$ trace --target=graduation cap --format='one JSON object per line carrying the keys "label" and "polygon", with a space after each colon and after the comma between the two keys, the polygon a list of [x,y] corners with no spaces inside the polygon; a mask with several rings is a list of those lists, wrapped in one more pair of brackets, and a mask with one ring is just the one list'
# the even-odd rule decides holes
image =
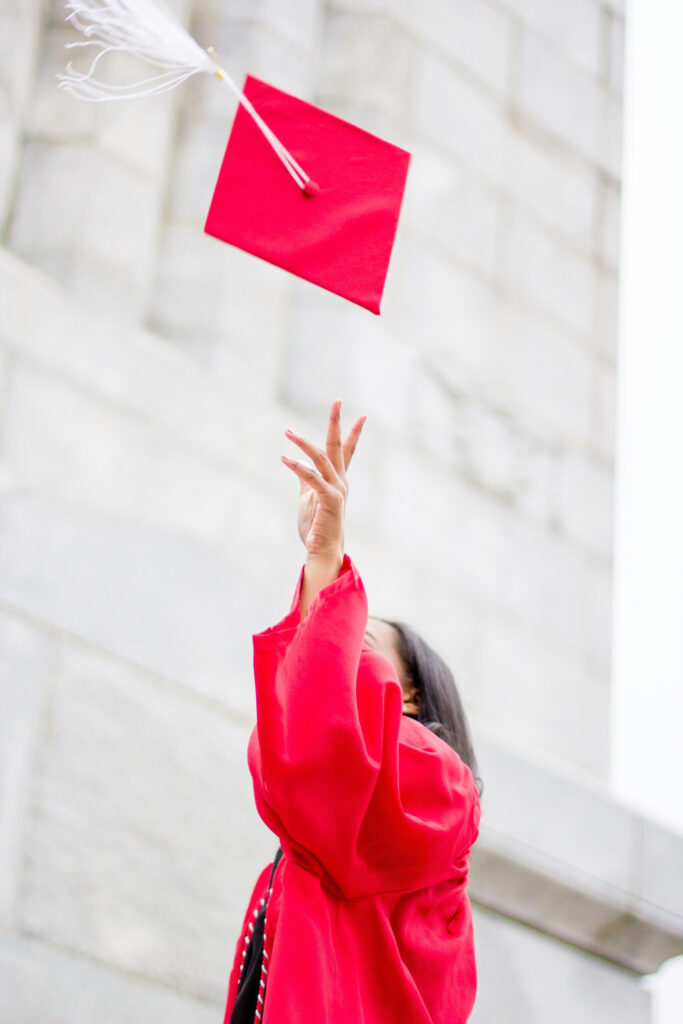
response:
{"label": "graduation cap", "polygon": [[[203,49],[186,31],[162,0],[67,0],[68,19],[87,39],[66,46],[98,48],[88,71],[79,74],[70,62],[58,85],[82,98],[99,101],[148,96],[167,91],[198,72],[210,73],[226,84],[239,101],[204,228],[206,232],[378,314],[398,222],[410,158],[410,153],[316,106],[248,75],[241,90],[220,64],[213,48]],[[111,50],[128,52],[161,69],[157,75],[126,85],[112,85],[94,77],[98,59]]]}

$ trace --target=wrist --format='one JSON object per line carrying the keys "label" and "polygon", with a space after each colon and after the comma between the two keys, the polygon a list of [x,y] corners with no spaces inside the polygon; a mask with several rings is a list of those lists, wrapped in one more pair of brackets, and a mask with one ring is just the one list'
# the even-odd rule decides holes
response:
{"label": "wrist", "polygon": [[344,558],[343,553],[339,554],[334,552],[316,553],[308,552],[306,560],[300,597],[300,617],[303,619],[311,603],[322,589],[338,578]]}
{"label": "wrist", "polygon": [[334,571],[338,572],[343,562],[344,556],[343,546],[335,550],[334,549],[323,552],[307,552],[305,563],[307,567],[315,569],[319,571]]}

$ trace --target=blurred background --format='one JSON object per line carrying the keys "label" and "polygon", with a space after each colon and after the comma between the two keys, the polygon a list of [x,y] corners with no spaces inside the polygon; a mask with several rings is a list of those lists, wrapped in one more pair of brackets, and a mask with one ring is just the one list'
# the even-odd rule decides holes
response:
{"label": "blurred background", "polygon": [[[77,36],[57,0],[0,0],[0,742],[0,1024],[196,1024],[222,1022],[228,977],[248,894],[278,843],[255,813],[245,745],[255,720],[250,637],[286,612],[303,558],[295,523],[298,486],[280,460],[286,426],[320,438],[332,398],[342,397],[344,422],[369,414],[352,471],[346,547],[363,574],[372,613],[410,621],[450,663],[466,704],[484,783],[482,826],[470,863],[479,985],[472,1024],[660,1024],[675,1005],[658,982],[683,952],[683,822],[670,693],[681,691],[679,586],[667,597],[650,573],[655,562],[676,579],[674,502],[661,480],[674,478],[680,425],[656,414],[674,402],[673,322],[664,316],[658,358],[637,348],[643,328],[620,340],[626,306],[621,275],[624,160],[640,130],[656,123],[656,98],[624,119],[632,9],[645,21],[640,0],[500,0],[177,0],[171,5],[201,45],[212,45],[237,81],[247,70],[399,144],[414,154],[380,318],[206,236],[202,230],[234,112],[231,94],[206,75],[166,95],[124,103],[87,104],[55,88]],[[665,182],[661,160],[649,163],[648,201],[639,208],[651,240],[673,220],[671,204],[653,221],[653,200]],[[651,285],[675,297],[680,256],[671,250],[668,276],[651,272]],[[669,443],[669,458],[653,462],[646,421]],[[141,73],[131,62],[106,58],[113,81]],[[659,0],[658,38],[681,39]],[[617,510],[645,491],[653,497],[629,517]],[[636,257],[630,257],[631,295],[642,294]],[[617,413],[632,447],[617,448]],[[676,102],[660,136],[675,136]],[[663,308],[652,291],[640,312]],[[650,405],[638,406],[646,378]]]}

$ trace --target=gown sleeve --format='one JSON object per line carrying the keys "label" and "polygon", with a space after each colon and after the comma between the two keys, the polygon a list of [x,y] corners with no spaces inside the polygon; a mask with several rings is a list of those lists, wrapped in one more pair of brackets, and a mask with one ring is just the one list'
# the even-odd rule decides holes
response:
{"label": "gown sleeve", "polygon": [[338,577],[318,592],[301,620],[299,605],[304,569],[300,573],[289,613],[277,624],[253,636],[257,723],[249,739],[248,758],[257,808],[263,820],[302,865],[324,877],[325,883],[346,897],[417,889],[451,876],[477,835],[480,813],[479,798],[470,769],[450,746],[413,719],[404,720],[402,687],[391,661],[363,643],[369,610],[362,580],[351,558],[345,553]]}

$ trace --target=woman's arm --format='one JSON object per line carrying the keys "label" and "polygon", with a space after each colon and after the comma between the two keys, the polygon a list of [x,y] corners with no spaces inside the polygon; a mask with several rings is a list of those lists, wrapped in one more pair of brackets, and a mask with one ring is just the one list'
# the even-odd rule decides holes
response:
{"label": "woman's arm", "polygon": [[344,518],[348,489],[347,470],[356,447],[366,416],[358,416],[343,446],[341,440],[341,401],[337,399],[331,405],[325,451],[290,430],[285,433],[313,462],[315,469],[282,455],[282,461],[299,476],[300,488],[298,519],[298,531],[307,551],[300,605],[300,616],[304,617],[309,606],[320,590],[336,578],[342,565],[344,553]]}

